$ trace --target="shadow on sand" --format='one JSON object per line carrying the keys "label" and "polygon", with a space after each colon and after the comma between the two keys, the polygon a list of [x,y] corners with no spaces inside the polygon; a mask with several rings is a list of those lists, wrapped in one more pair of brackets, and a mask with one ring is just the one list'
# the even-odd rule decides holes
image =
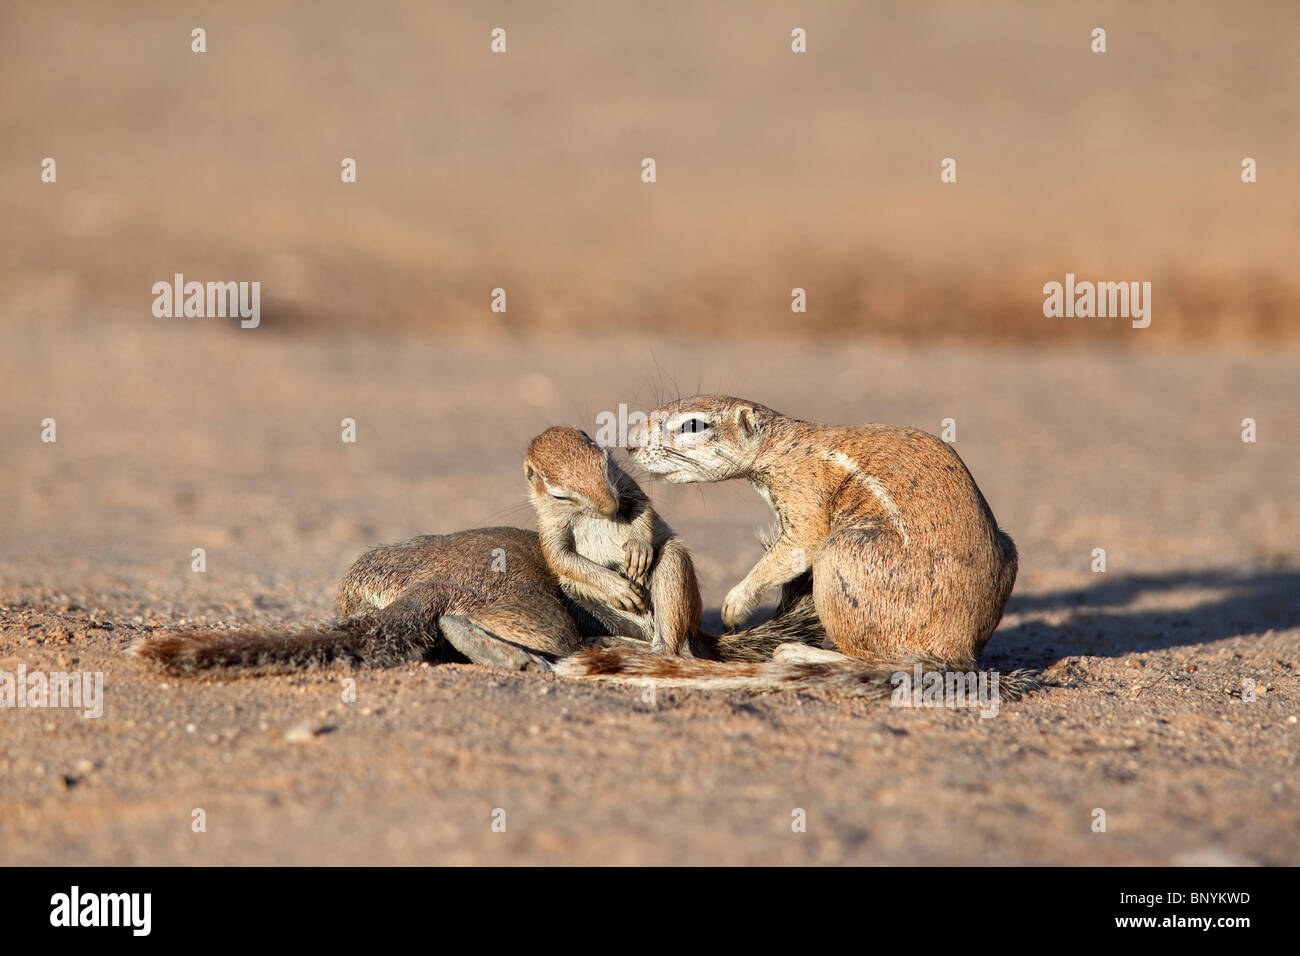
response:
{"label": "shadow on sand", "polygon": [[[1002,623],[981,657],[981,665],[1002,669],[1049,666],[1064,658],[1078,656],[1114,657],[1215,641],[1237,636],[1300,627],[1300,570],[1278,570],[1244,574],[1236,569],[1128,576],[1100,575],[1096,586],[1025,595],[1012,594],[1005,613],[1018,619],[1015,624]],[[718,610],[708,610],[703,616],[703,628],[716,632],[723,630]],[[750,623],[772,615],[774,605],[758,611]],[[1136,603],[1157,605],[1132,607]]]}
{"label": "shadow on sand", "polygon": [[1114,577],[1108,576],[1093,587],[1011,597],[1006,612],[1021,619],[1014,625],[1003,624],[991,640],[981,660],[995,666],[1045,666],[1071,656],[1120,656],[1216,641],[1232,637],[1300,627],[1300,571],[1278,570],[1243,573],[1235,569]]}

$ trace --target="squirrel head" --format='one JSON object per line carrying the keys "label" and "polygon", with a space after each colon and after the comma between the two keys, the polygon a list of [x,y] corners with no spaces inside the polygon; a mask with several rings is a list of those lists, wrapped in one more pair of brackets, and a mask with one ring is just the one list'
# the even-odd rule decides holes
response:
{"label": "squirrel head", "polygon": [[610,465],[609,454],[580,429],[566,426],[554,426],[532,439],[525,454],[524,473],[535,505],[575,511],[589,511],[607,519],[618,513],[620,499]]}
{"label": "squirrel head", "polygon": [[773,420],[781,416],[770,408],[741,399],[717,395],[700,395],[666,404],[650,412],[644,425],[629,437],[631,460],[655,477],[673,483],[719,481],[750,476],[754,467],[754,459]]}

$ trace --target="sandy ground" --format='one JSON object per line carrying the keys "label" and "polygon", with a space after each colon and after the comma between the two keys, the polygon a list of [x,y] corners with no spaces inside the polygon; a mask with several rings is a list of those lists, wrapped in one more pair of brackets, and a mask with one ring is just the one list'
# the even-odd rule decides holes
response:
{"label": "sandy ground", "polygon": [[[1299,747],[1300,551],[1296,543],[1300,357],[1288,352],[1129,352],[766,343],[722,347],[701,341],[459,340],[297,339],[196,320],[100,321],[85,315],[75,324],[10,316],[3,365],[0,669],[103,671],[106,713],[97,720],[59,709],[0,711],[0,862],[20,864],[519,863],[1300,863]],[[651,705],[637,688],[590,686],[453,665],[204,683],[161,679],[121,655],[140,634],[185,623],[289,622],[329,613],[335,581],[364,547],[421,533],[498,523],[529,525],[519,458],[529,436],[552,422],[594,425],[597,412],[699,390],[730,390],[813,420],[907,422],[936,431],[945,417],[957,421],[957,446],[1022,555],[1022,578],[984,661],[992,668],[1044,667],[1048,686],[987,720],[970,711],[905,709],[807,694],[661,692]],[[753,529],[769,517],[748,486],[650,489],[697,556],[709,614],[760,553]],[[342,418],[357,419],[358,443],[340,442]],[[1258,421],[1258,443],[1240,441],[1241,419]],[[57,443],[40,443],[40,421],[57,420]],[[190,572],[192,548],[206,549],[207,573]],[[1106,548],[1107,572],[1090,571],[1093,548]],[[356,677],[357,702],[340,699],[346,676]],[[794,809],[806,811],[807,832],[791,832]],[[1095,808],[1107,811],[1106,833],[1092,832]],[[206,811],[206,832],[191,830],[194,809]]]}

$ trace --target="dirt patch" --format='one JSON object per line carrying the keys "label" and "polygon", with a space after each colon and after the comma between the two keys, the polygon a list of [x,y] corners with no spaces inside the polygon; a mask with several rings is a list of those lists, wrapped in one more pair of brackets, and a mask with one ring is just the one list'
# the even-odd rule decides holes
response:
{"label": "dirt patch", "polygon": [[[706,363],[694,344],[570,338],[523,343],[256,339],[199,325],[156,328],[87,323],[16,322],[27,352],[5,356],[4,477],[9,505],[0,516],[0,671],[102,671],[104,716],[52,709],[0,711],[0,854],[9,863],[1133,863],[1300,862],[1300,798],[1296,786],[1300,580],[1294,476],[1300,461],[1293,421],[1300,379],[1295,355],[1198,351],[1148,356],[1104,351],[753,344]],[[798,416],[827,421],[957,422],[957,446],[1022,555],[1022,578],[984,662],[996,669],[1044,667],[1048,686],[987,720],[970,710],[905,709],[807,694],[659,692],[649,704],[639,688],[593,686],[455,665],[309,674],[213,684],[156,677],[121,655],[138,635],[183,624],[286,623],[329,613],[335,581],[365,546],[424,532],[529,520],[519,462],[529,436],[557,421],[594,427],[596,413],[699,388],[736,391]],[[696,555],[711,623],[723,594],[760,554],[753,528],[770,517],[747,486],[647,487]],[[341,418],[357,419],[358,444],[340,443]],[[57,418],[58,443],[41,444],[39,422]],[[1259,442],[1243,444],[1239,421],[1257,418]],[[191,572],[193,548],[206,548],[207,573]],[[1093,548],[1107,549],[1106,573],[1093,573]],[[356,679],[356,703],[342,701],[345,677]],[[1107,832],[1092,832],[1096,809],[1106,810]],[[805,811],[807,832],[791,831],[795,810]],[[206,832],[191,830],[196,808],[205,811]]]}

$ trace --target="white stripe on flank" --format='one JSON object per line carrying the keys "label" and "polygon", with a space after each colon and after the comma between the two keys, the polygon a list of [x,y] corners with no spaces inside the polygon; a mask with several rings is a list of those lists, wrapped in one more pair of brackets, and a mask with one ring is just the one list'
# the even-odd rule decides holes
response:
{"label": "white stripe on flank", "polygon": [[878,479],[873,476],[863,473],[859,464],[841,451],[830,451],[824,453],[827,460],[833,464],[845,469],[848,473],[867,487],[885,511],[900,533],[905,547],[908,543],[908,537],[901,519],[901,511]]}
{"label": "white stripe on flank", "polygon": [[382,610],[392,604],[399,592],[396,588],[390,588],[377,592],[368,590],[362,593],[364,600],[370,603],[375,609]]}

